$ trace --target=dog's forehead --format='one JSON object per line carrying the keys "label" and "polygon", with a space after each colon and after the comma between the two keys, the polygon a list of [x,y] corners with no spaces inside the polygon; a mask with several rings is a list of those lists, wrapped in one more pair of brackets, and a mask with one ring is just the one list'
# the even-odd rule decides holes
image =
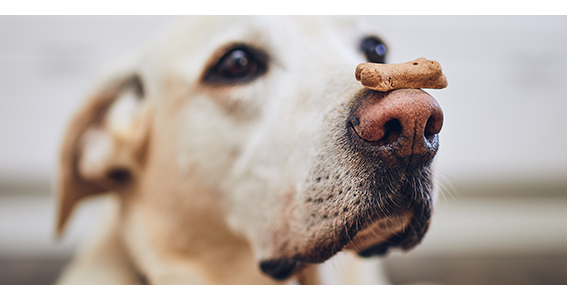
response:
{"label": "dog's forehead", "polygon": [[283,65],[290,63],[293,57],[294,63],[301,63],[301,58],[322,59],[347,55],[352,59],[357,50],[357,42],[367,34],[360,29],[360,20],[356,18],[343,17],[283,16],[192,16],[180,19],[173,23],[158,37],[152,42],[145,52],[145,68],[151,68],[148,73],[158,73],[159,68],[163,72],[170,74],[178,73],[188,81],[195,81],[204,67],[218,49],[232,43],[241,43],[250,45],[266,51],[278,64]]}
{"label": "dog's forehead", "polygon": [[166,39],[172,39],[189,46],[195,41],[202,44],[215,43],[215,41],[238,40],[260,43],[275,42],[282,39],[289,43],[290,36],[280,36],[285,35],[319,37],[324,36],[327,31],[336,34],[351,35],[353,29],[359,28],[360,18],[316,16],[193,16],[180,19],[172,24],[164,35]]}

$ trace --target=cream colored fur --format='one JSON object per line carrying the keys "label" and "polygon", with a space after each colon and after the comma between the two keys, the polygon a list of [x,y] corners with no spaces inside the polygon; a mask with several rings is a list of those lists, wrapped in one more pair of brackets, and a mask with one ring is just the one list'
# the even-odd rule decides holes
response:
{"label": "cream colored fur", "polygon": [[[325,236],[325,229],[334,224],[320,218],[320,227],[308,231],[302,220],[310,213],[297,208],[310,191],[310,178],[322,169],[351,180],[353,185],[358,181],[334,165],[341,159],[331,142],[355,94],[363,88],[354,78],[355,66],[366,59],[357,49],[360,38],[373,34],[349,18],[285,17],[190,17],[174,23],[161,35],[106,76],[72,122],[63,145],[59,186],[60,206],[58,229],[61,233],[73,209],[80,199],[94,194],[112,193],[108,216],[97,235],[81,249],[58,283],[65,284],[138,284],[141,274],[151,284],[275,284],[295,282],[306,283],[384,283],[377,259],[360,258],[347,249],[323,265],[311,264],[288,280],[277,281],[261,272],[259,261],[310,248],[311,239]],[[213,87],[202,82],[203,72],[222,54],[220,49],[233,42],[245,43],[264,49],[271,55],[270,68],[265,75],[247,84]],[[143,100],[133,85],[121,85],[136,73],[143,83]],[[125,184],[109,178],[109,172],[125,170],[130,175]],[[332,207],[321,207],[320,211],[334,211]]]}

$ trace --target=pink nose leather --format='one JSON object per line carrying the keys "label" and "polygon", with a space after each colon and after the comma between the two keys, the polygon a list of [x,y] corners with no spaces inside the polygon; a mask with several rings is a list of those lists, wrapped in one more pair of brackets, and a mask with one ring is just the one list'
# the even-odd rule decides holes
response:
{"label": "pink nose leather", "polygon": [[443,123],[443,113],[437,101],[427,93],[419,89],[401,89],[383,93],[371,93],[364,97],[354,112],[352,124],[357,135],[363,140],[370,145],[386,147],[398,158],[404,158],[413,155],[427,155],[436,150],[436,136],[441,130]]}

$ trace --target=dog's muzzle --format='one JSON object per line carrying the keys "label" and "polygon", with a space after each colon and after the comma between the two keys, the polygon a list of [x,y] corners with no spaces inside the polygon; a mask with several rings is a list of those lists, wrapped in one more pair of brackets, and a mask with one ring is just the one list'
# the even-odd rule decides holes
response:
{"label": "dog's muzzle", "polygon": [[[443,122],[443,114],[437,101],[424,91],[417,89],[404,89],[385,92],[380,92],[364,89],[356,95],[345,121],[340,141],[341,149],[335,149],[349,159],[336,161],[337,167],[350,177],[322,184],[317,177],[314,184],[318,192],[314,195],[307,195],[307,203],[302,209],[309,212],[318,223],[317,231],[306,231],[304,236],[291,237],[282,247],[282,257],[261,261],[260,268],[275,279],[284,279],[299,271],[303,265],[323,262],[344,248],[356,251],[360,256],[385,255],[389,248],[396,247],[409,250],[420,242],[428,228],[432,208],[433,190],[431,164],[439,145],[438,138]],[[311,242],[298,244],[307,237]],[[316,198],[320,201],[308,201]],[[321,228],[327,228],[325,233]]]}
{"label": "dog's muzzle", "polygon": [[[419,89],[401,89],[388,92],[378,92],[364,89],[358,96],[358,101],[353,108],[347,123],[350,137],[357,152],[363,157],[367,158],[367,164],[372,165],[376,161],[388,170],[389,178],[397,178],[401,183],[398,190],[383,203],[387,208],[382,210],[382,216],[359,232],[349,246],[357,250],[361,256],[383,255],[392,247],[399,247],[406,250],[412,248],[420,242],[428,228],[432,205],[431,163],[439,147],[438,134],[443,126],[443,113],[437,101],[427,93]],[[392,230],[397,224],[389,225],[384,223],[392,223],[393,216],[398,222],[397,227],[403,230],[381,242],[383,235],[379,234],[380,229]],[[389,192],[381,186],[374,186],[374,191],[383,194]],[[380,180],[384,181],[382,173]]]}

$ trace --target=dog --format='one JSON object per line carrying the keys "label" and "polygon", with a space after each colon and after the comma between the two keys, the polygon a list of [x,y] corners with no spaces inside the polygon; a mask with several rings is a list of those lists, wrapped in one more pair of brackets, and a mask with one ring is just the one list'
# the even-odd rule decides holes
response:
{"label": "dog", "polygon": [[112,194],[107,218],[97,235],[76,256],[58,282],[65,284],[257,284],[380,283],[383,279],[377,260],[392,248],[411,249],[421,241],[428,228],[436,191],[432,165],[444,116],[437,102],[420,88],[378,92],[363,87],[354,79],[354,68],[361,62],[385,63],[387,44],[373,31],[353,18],[232,16],[217,17],[199,16],[176,21],[155,39],[107,74],[72,120],[62,145],[58,178],[58,211],[57,232],[61,235],[72,212],[81,199],[100,194]]}

